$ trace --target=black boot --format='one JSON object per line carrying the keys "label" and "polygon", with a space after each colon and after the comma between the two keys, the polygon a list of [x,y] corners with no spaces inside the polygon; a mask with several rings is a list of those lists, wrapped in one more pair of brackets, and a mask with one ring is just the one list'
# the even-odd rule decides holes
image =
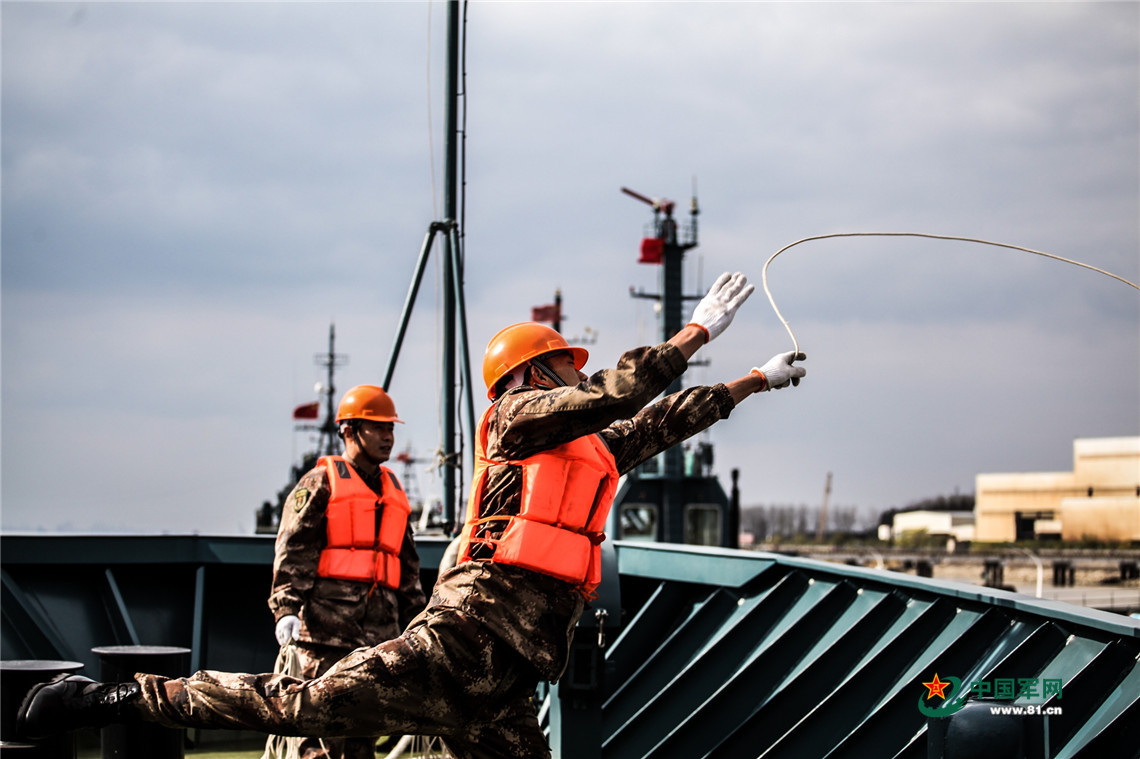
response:
{"label": "black boot", "polygon": [[35,739],[86,728],[94,728],[125,721],[128,715],[125,705],[139,697],[141,691],[138,683],[98,683],[88,678],[76,675],[59,674],[49,682],[36,684],[26,695],[17,714],[17,734],[22,739]]}

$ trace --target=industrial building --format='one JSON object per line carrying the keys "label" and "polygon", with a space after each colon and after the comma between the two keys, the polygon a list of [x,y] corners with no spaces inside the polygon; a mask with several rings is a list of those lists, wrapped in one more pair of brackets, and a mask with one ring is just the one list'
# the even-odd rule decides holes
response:
{"label": "industrial building", "polygon": [[1067,541],[1140,542],[1140,437],[1079,438],[1074,441],[1074,464],[1071,472],[980,474],[976,476],[975,505],[975,540],[993,542],[1055,538]]}
{"label": "industrial building", "polygon": [[932,536],[943,536],[956,542],[971,542],[974,538],[975,514],[970,511],[949,511],[918,510],[896,513],[893,518],[890,537],[897,539],[908,534],[924,534]]}

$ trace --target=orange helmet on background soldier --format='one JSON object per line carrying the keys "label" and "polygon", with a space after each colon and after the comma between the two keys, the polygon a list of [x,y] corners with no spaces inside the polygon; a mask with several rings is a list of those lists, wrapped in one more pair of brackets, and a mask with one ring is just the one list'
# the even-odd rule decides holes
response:
{"label": "orange helmet on background soldier", "polygon": [[352,419],[361,419],[379,422],[404,422],[398,418],[394,402],[388,394],[379,386],[365,384],[355,386],[346,392],[340,402],[336,416],[336,423]]}

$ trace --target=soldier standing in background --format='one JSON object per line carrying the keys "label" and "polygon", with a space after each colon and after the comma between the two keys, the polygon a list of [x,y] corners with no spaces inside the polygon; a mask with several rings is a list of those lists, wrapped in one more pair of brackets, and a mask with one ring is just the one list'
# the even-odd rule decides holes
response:
{"label": "soldier standing in background", "polygon": [[[278,734],[365,735],[377,732],[439,735],[457,759],[550,757],[533,699],[539,680],[558,681],[566,667],[575,626],[600,575],[599,545],[619,474],[722,419],[751,394],[798,384],[805,370],[792,364],[804,354],[784,353],[727,384],[691,387],[646,406],[682,374],[698,347],[720,335],[753,289],[742,275],[724,274],[698,305],[689,324],[664,344],[627,351],[616,366],[587,377],[580,371],[588,355],[542,324],[528,323],[505,328],[490,341],[484,359],[484,377],[492,404],[480,422],[475,441],[477,462],[458,564],[440,575],[428,606],[397,639],[351,653],[316,680],[203,671],[187,679],[138,674],[133,684],[103,684],[66,675],[31,689],[18,714],[20,735],[31,736],[122,721],[146,720],[171,726],[259,730]],[[553,511],[566,517],[550,522]]]}
{"label": "soldier standing in background", "polygon": [[[427,603],[419,579],[420,564],[409,519],[410,504],[395,474],[382,464],[389,459],[394,443],[394,423],[400,422],[393,400],[377,385],[357,385],[342,396],[337,413],[338,432],[345,445],[345,456],[324,456],[302,477],[286,500],[276,541],[272,585],[268,604],[276,621],[276,636],[285,656],[296,656],[288,674],[307,680],[318,677],[351,651],[397,637]],[[374,759],[376,738],[305,737],[298,746],[301,759]]]}

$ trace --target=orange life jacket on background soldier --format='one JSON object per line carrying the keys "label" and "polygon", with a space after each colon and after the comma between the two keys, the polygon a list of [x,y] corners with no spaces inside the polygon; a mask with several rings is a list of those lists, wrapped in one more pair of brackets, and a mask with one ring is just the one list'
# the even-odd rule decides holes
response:
{"label": "orange life jacket on background soldier", "polygon": [[320,577],[368,582],[395,589],[400,585],[400,552],[411,510],[407,497],[390,469],[381,465],[382,494],[380,498],[368,487],[345,459],[339,456],[324,456],[317,462],[327,467],[330,495],[326,513],[327,527],[327,547],[321,551],[317,572]]}

